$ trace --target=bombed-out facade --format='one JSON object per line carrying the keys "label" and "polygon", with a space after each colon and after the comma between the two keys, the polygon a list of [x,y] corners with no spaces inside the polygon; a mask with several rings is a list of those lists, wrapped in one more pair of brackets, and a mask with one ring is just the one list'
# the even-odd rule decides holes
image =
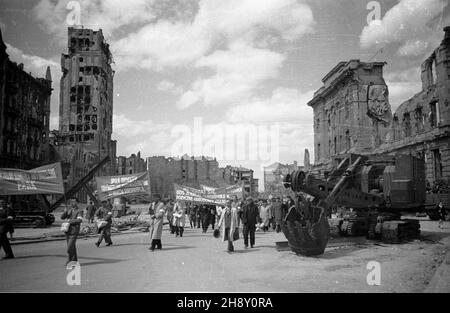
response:
{"label": "bombed-out facade", "polygon": [[223,187],[236,184],[242,184],[244,195],[255,195],[258,191],[258,180],[253,178],[253,171],[242,167],[236,167],[228,166],[221,168],[217,160],[209,157],[192,157],[186,155],[180,158],[168,158],[161,156],[156,156],[147,158],[147,165],[150,178],[151,190],[152,194],[157,194],[164,198],[175,198],[175,193],[173,185],[175,183],[201,189],[202,185],[210,187]]}
{"label": "bombed-out facade", "polygon": [[[69,174],[65,181],[68,186],[72,186],[81,178],[97,163],[109,155],[110,161],[96,175],[115,175],[116,155],[116,142],[111,140],[113,111],[113,80],[114,72],[111,66],[113,61],[109,46],[104,39],[102,30],[97,31],[86,29],[68,28],[68,53],[61,56],[61,66],[63,74],[61,80],[59,118],[59,153],[68,170]],[[80,198],[85,200],[85,193]]]}
{"label": "bombed-out facade", "polygon": [[[444,38],[441,43],[421,65],[422,91],[400,105],[392,115],[388,98],[388,88],[384,81],[382,71],[383,63],[363,63],[358,61],[342,62],[324,78],[324,85],[309,103],[314,111],[314,128],[315,164],[311,171],[324,176],[339,159],[339,155],[346,153],[354,153],[372,155],[383,155],[406,154],[422,158],[425,162],[425,175],[428,187],[427,202],[431,205],[439,200],[437,194],[447,194],[450,178],[450,27],[446,27]],[[446,196],[441,199],[450,205],[450,197]]]}
{"label": "bombed-out facade", "polygon": [[48,158],[48,147],[50,112],[50,101],[52,89],[52,82],[50,68],[47,69],[45,78],[36,78],[24,70],[23,64],[18,64],[10,60],[0,32],[0,167],[27,169],[35,168],[47,162]]}

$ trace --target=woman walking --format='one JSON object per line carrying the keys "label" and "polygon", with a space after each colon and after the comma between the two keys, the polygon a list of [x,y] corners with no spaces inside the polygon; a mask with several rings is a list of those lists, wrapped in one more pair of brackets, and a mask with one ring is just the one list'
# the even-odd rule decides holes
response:
{"label": "woman walking", "polygon": [[260,218],[262,225],[262,230],[265,232],[269,230],[270,220],[270,204],[267,204],[265,200],[263,201],[262,202],[260,208]]}
{"label": "woman walking", "polygon": [[178,236],[182,237],[183,235],[185,224],[185,211],[181,203],[181,202],[178,201],[175,203],[173,217],[173,222],[177,238]]}
{"label": "woman walking", "polygon": [[162,244],[161,240],[162,234],[163,221],[164,213],[164,209],[162,209],[158,212],[153,216],[152,215],[152,220],[150,228],[150,234],[152,241],[150,249],[152,252],[156,248],[160,250],[162,249]]}

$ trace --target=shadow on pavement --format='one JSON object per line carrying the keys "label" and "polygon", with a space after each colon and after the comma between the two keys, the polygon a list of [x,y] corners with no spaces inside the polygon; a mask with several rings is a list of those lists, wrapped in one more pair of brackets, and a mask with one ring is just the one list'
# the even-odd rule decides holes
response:
{"label": "shadow on pavement", "polygon": [[171,246],[168,247],[163,245],[162,251],[172,250],[189,249],[195,248],[197,247],[189,246],[175,246],[171,247]]}

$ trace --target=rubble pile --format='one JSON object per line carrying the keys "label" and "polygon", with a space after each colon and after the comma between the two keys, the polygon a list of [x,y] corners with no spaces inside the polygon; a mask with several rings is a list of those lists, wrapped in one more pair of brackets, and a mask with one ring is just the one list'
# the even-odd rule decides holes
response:
{"label": "rubble pile", "polygon": [[148,231],[151,219],[149,214],[142,213],[138,215],[135,214],[123,216],[119,218],[113,218],[112,226],[112,230],[121,231],[129,230]]}
{"label": "rubble pile", "polygon": [[396,221],[387,221],[382,223],[381,228],[381,240],[386,243],[399,243],[410,240],[415,239],[420,239],[420,225],[418,220],[404,220]]}

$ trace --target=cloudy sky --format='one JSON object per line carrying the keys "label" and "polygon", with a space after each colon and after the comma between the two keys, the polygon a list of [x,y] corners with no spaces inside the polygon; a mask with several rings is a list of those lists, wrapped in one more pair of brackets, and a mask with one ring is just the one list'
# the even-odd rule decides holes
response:
{"label": "cloudy sky", "polygon": [[[38,76],[44,76],[46,66],[51,66],[55,89],[52,96],[52,126],[57,129],[61,53],[67,53],[67,27],[72,21],[78,2],[80,9],[80,22],[86,28],[102,29],[112,49],[115,62],[113,138],[118,140],[118,155],[127,155],[140,151],[144,156],[161,155],[203,154],[217,157],[221,165],[241,165],[253,168],[257,177],[262,178],[261,167],[274,161],[303,163],[304,151],[307,147],[313,156],[312,110],[305,104],[321,85],[321,78],[341,60],[386,61],[385,76],[389,87],[391,104],[394,109],[403,101],[421,90],[419,65],[443,38],[442,26],[450,25],[450,6],[446,0],[384,0],[380,1],[352,0],[208,0],[81,0],[77,1],[31,0],[0,0],[0,26],[11,60],[25,64],[25,69]],[[247,133],[243,142],[236,133]]]}

